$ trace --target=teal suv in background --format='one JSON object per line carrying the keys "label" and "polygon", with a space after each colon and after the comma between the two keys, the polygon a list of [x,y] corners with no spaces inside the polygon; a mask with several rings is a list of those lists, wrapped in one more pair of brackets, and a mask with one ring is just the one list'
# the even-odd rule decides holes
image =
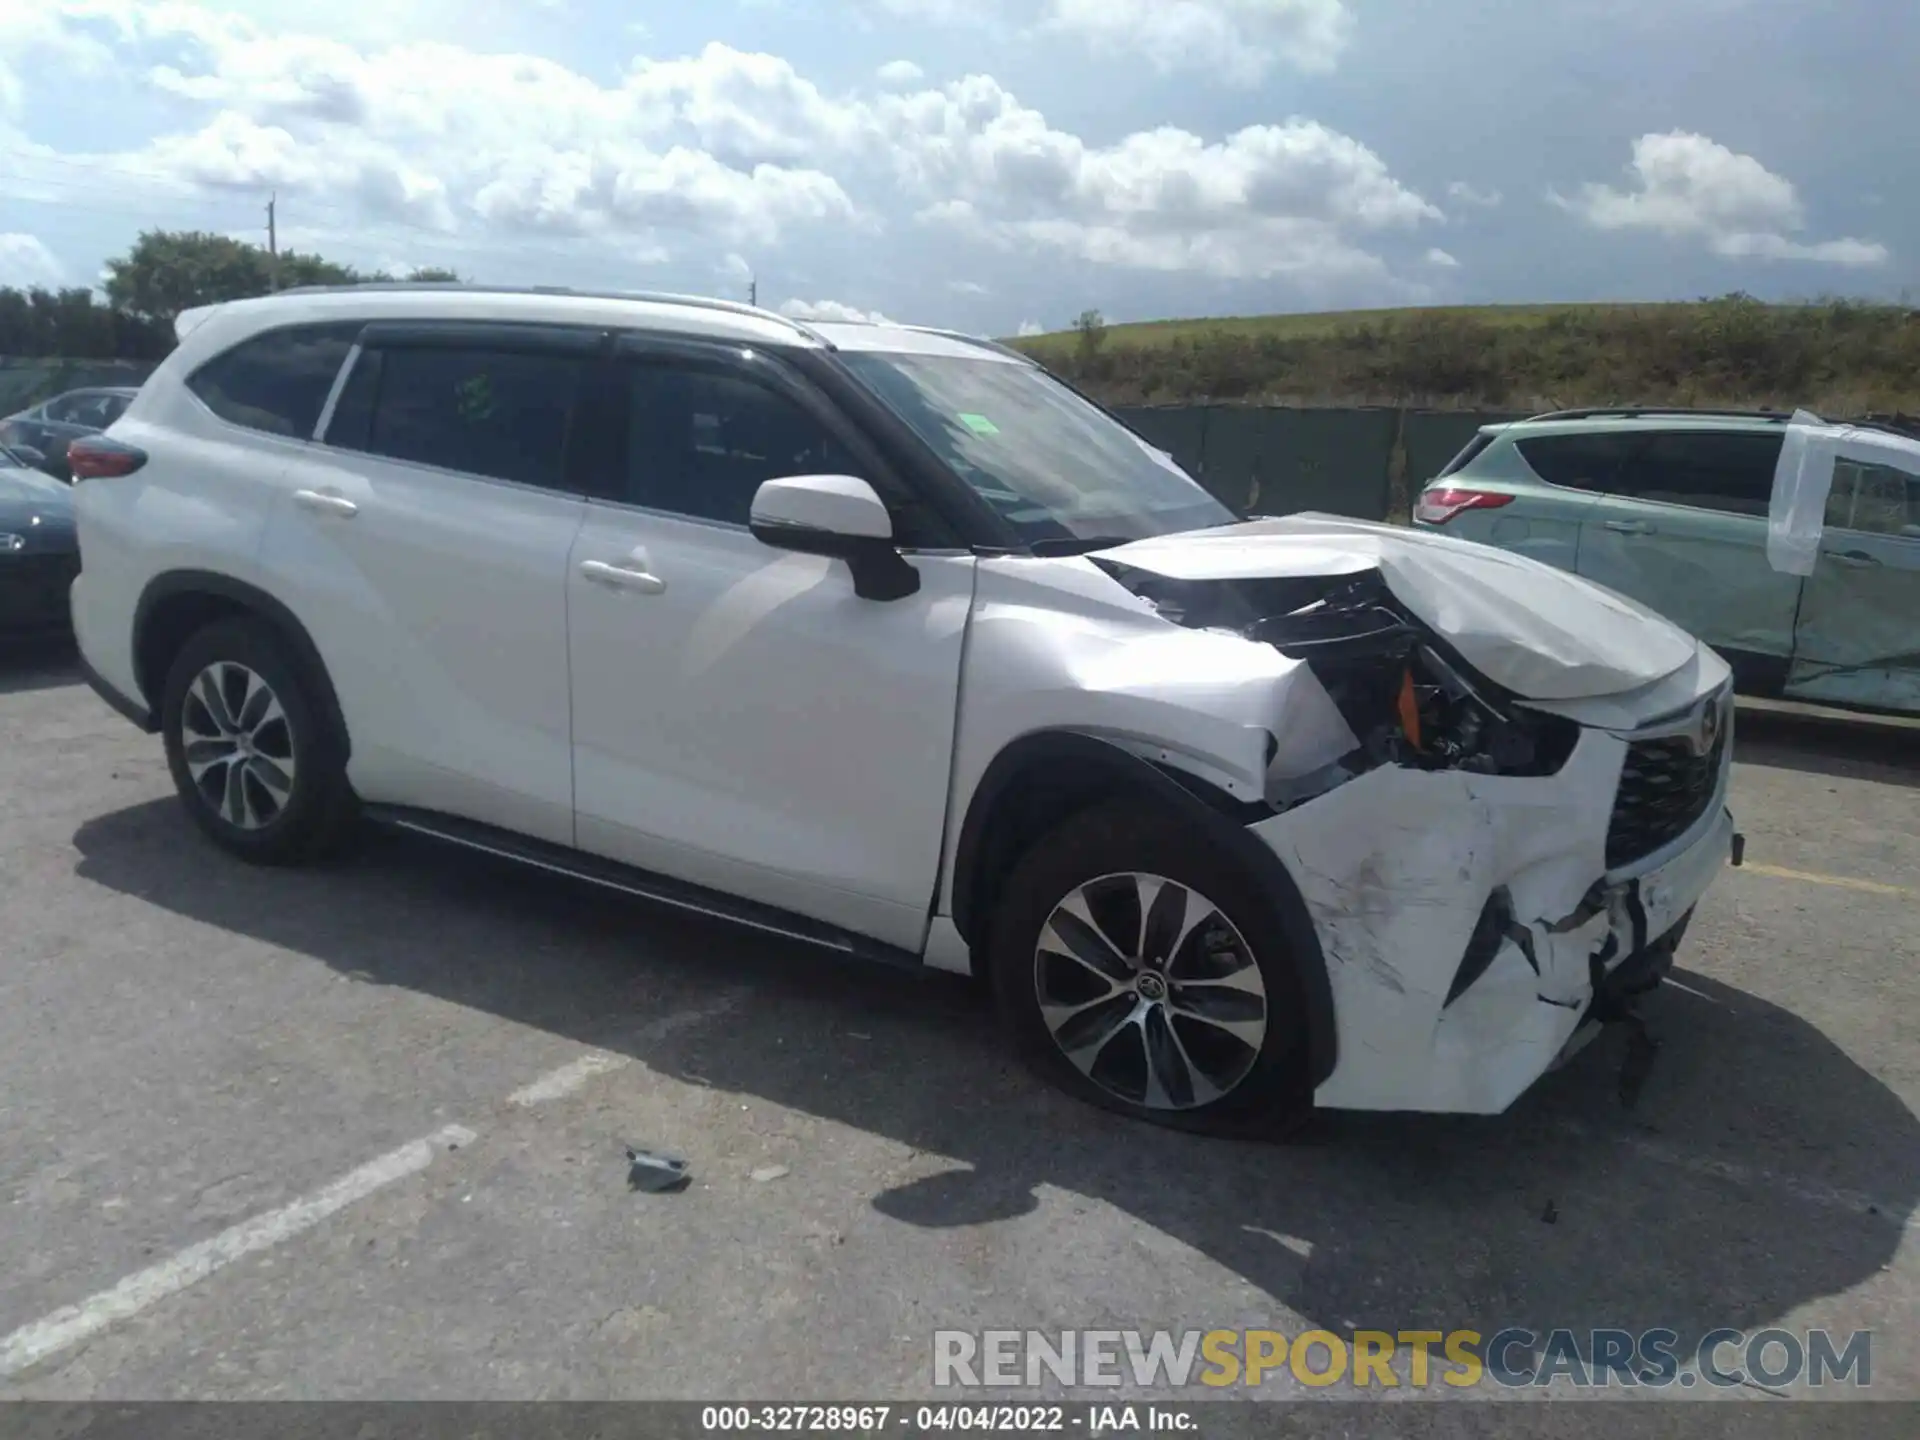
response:
{"label": "teal suv in background", "polygon": [[1732,666],[1740,692],[1892,713],[1920,714],[1920,473],[1841,460],[1835,468],[1817,563],[1806,578],[1772,568],[1767,551],[1769,508],[1789,416],[1769,413],[1613,409],[1560,412],[1484,428],[1418,497],[1414,525],[1528,555],[1585,577],[1659,611],[1717,650]]}

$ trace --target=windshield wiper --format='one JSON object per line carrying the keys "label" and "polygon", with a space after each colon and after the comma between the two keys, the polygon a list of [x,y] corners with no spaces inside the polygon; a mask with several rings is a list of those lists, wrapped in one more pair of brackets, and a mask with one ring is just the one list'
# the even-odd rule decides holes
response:
{"label": "windshield wiper", "polygon": [[1092,537],[1064,537],[1044,539],[1031,542],[1028,547],[1037,556],[1053,557],[1082,555],[1131,543],[1138,537],[1118,536],[1096,536]]}

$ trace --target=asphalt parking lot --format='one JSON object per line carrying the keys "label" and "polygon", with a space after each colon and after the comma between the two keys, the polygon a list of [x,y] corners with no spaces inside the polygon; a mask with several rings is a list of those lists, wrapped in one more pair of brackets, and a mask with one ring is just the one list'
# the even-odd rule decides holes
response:
{"label": "asphalt parking lot", "polygon": [[[1614,1098],[1620,1042],[1606,1036],[1498,1120],[1342,1119],[1287,1147],[1198,1140],[1125,1123],[1050,1093],[1004,1057],[985,1007],[964,983],[867,970],[398,836],[373,836],[353,858],[323,871],[257,872],[217,855],[176,809],[160,750],[87,692],[60,655],[5,655],[0,674],[0,1396],[75,1398],[926,1398],[935,1329],[1476,1329],[1873,1329],[1872,1394],[1920,1399],[1920,1036],[1913,995],[1920,936],[1920,729],[1743,712],[1734,803],[1749,849],[1696,916],[1675,980],[1648,1008],[1664,1049],[1635,1112]],[[633,1194],[625,1186],[629,1143],[685,1155],[696,1178],[682,1194]],[[1283,1372],[1262,1393],[1301,1393]]]}

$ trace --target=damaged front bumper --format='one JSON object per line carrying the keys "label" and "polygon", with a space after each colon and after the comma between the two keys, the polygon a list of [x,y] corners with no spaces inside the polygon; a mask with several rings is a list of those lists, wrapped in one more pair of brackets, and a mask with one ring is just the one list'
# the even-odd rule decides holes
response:
{"label": "damaged front bumper", "polygon": [[1587,727],[1562,769],[1550,776],[1519,777],[1382,767],[1249,828],[1277,854],[1299,887],[1324,949],[1337,1031],[1337,1063],[1316,1092],[1317,1105],[1342,1109],[1499,1113],[1610,1019],[1623,1017],[1638,989],[1659,983],[1695,905],[1740,846],[1726,801],[1731,745],[1725,737],[1717,750],[1711,798],[1687,830],[1644,856],[1608,868],[1609,834],[1617,840],[1623,772],[1640,737]]}

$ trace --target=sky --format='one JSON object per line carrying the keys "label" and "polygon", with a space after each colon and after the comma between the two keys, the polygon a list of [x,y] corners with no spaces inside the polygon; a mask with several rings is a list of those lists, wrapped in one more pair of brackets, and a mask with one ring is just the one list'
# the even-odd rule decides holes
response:
{"label": "sky", "polygon": [[1063,328],[1089,308],[1111,320],[1430,304],[1698,298],[1741,290],[1767,299],[1920,294],[1920,108],[1912,98],[1920,6],[1906,0],[826,0],[325,0],[0,0],[0,284],[92,285],[144,228],[205,229],[264,242],[271,197],[281,244],[370,268],[447,265],[471,280],[747,296],[806,319],[876,316],[998,334]]}

